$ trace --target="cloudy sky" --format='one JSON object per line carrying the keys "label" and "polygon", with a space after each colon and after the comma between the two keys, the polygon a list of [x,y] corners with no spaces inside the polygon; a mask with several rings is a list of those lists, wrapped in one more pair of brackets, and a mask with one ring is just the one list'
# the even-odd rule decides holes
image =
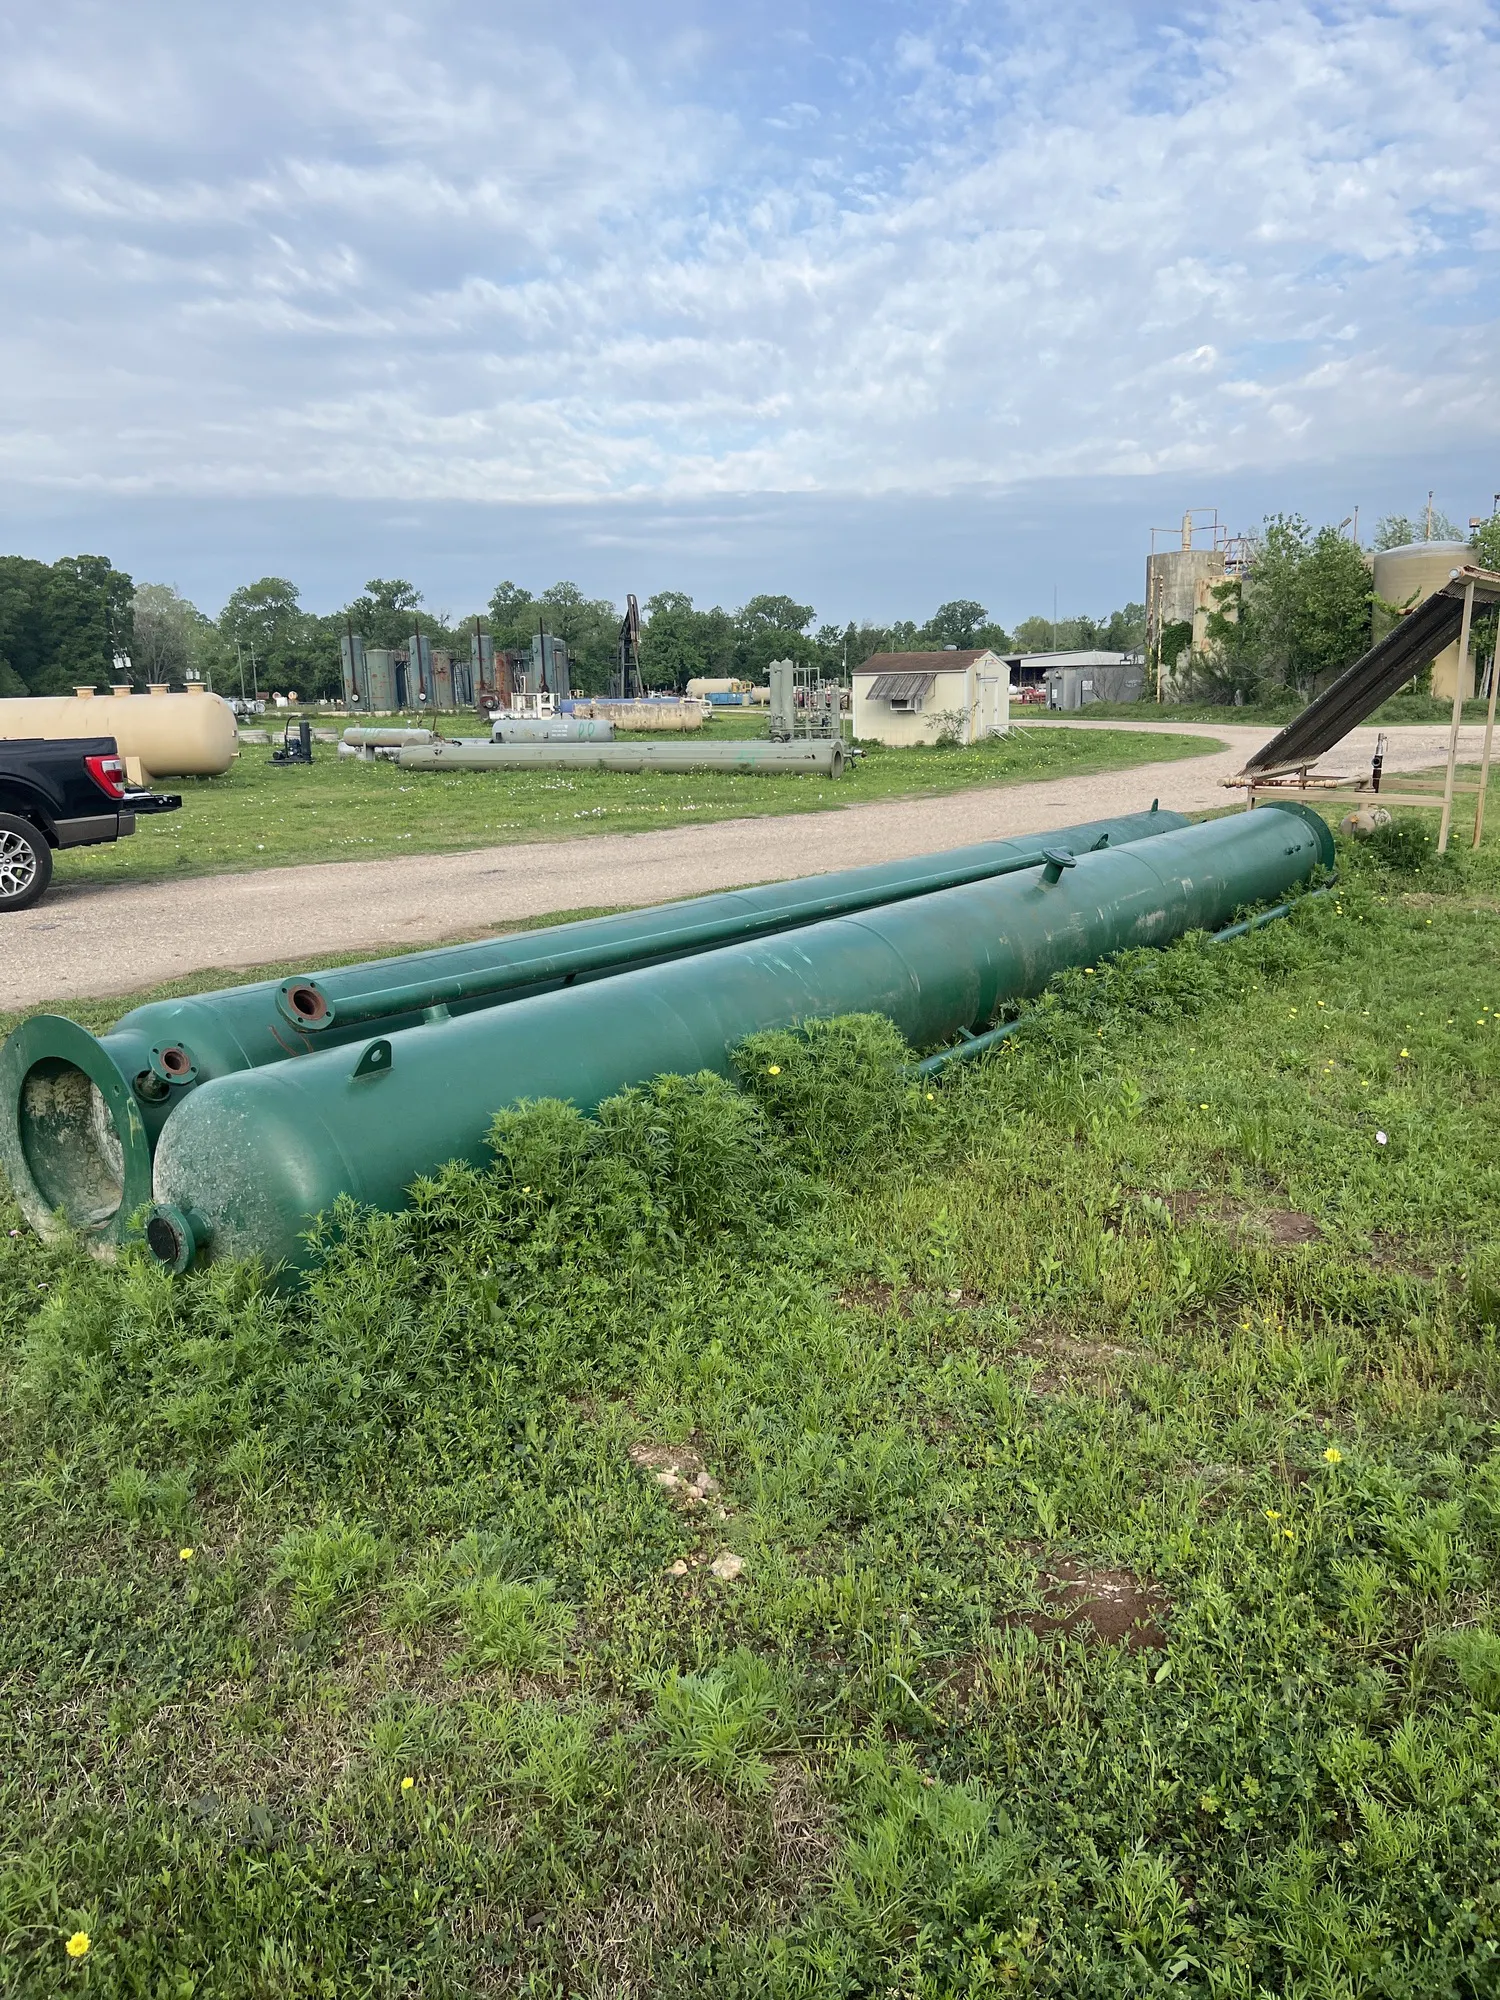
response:
{"label": "cloudy sky", "polygon": [[1000,0],[765,0],[753,9],[693,0],[413,0],[406,7],[52,0],[0,14],[0,533],[5,547],[50,557],[89,544],[212,605],[248,573],[280,569],[321,609],[395,568],[460,612],[507,573],[538,586],[566,574],[600,595],[682,586],[704,600],[761,587],[806,593],[826,616],[916,611],[959,591],[1010,617],[1137,596],[1148,527],[1216,502],[1238,527],[1277,504],[1328,516],[1438,502],[1465,520],[1500,487],[1500,4],[1261,1],[1011,7]]}

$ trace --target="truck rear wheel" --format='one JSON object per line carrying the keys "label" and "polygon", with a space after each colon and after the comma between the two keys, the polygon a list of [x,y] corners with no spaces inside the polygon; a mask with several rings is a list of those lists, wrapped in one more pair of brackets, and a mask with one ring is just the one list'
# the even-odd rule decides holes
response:
{"label": "truck rear wheel", "polygon": [[23,910],[38,901],[49,885],[52,874],[52,852],[45,836],[26,819],[0,812],[0,914]]}

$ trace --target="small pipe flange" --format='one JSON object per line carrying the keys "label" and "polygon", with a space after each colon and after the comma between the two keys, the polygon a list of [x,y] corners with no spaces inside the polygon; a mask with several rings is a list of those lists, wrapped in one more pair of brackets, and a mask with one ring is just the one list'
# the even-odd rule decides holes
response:
{"label": "small pipe flange", "polygon": [[201,1219],[192,1211],[169,1204],[158,1204],[152,1208],[146,1220],[144,1233],[148,1249],[155,1260],[176,1275],[181,1275],[189,1269],[206,1241],[207,1231]]}

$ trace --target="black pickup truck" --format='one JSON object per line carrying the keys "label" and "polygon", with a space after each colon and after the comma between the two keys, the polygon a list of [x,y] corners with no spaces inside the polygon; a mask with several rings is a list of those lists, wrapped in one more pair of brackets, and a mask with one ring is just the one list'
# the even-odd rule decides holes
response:
{"label": "black pickup truck", "polygon": [[125,769],[113,737],[70,740],[34,739],[0,740],[0,915],[25,909],[42,897],[52,877],[52,849],[109,842],[134,833],[137,814],[179,809],[181,797],[130,788],[125,781]]}

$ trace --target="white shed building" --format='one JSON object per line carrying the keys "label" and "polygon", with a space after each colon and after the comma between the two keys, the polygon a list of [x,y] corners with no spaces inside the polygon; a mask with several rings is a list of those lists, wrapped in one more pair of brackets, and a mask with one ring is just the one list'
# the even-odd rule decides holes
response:
{"label": "white shed building", "polygon": [[1004,662],[989,649],[949,650],[874,654],[853,672],[852,728],[855,741],[873,741],[895,746],[930,744],[949,733],[965,744],[1007,731],[1009,724],[1009,676]]}

